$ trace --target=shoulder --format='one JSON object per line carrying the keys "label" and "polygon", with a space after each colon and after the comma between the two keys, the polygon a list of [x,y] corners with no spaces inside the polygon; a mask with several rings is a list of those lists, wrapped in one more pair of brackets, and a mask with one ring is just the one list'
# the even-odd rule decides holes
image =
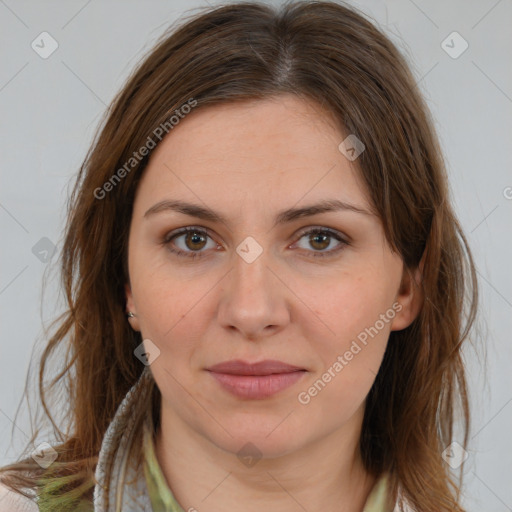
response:
{"label": "shoulder", "polygon": [[13,491],[0,482],[0,512],[37,512],[38,508],[37,503],[28,498],[21,495]]}

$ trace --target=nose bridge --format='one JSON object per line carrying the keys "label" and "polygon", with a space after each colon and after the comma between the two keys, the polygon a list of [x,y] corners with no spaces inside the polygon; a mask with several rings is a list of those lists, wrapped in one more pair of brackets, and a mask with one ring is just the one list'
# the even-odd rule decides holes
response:
{"label": "nose bridge", "polygon": [[219,321],[226,327],[234,327],[247,337],[256,337],[269,326],[279,327],[285,324],[288,317],[285,297],[282,291],[285,287],[279,286],[276,277],[268,267],[272,265],[267,251],[263,251],[253,259],[254,251],[251,258],[245,258],[246,255],[255,250],[255,246],[248,240],[248,245],[240,244],[234,257],[233,270],[228,275],[229,282],[224,291],[219,310]]}
{"label": "nose bridge", "polygon": [[262,253],[252,260],[246,259],[239,253],[245,249],[241,243],[234,261],[234,269],[232,277],[232,287],[234,292],[243,295],[239,298],[245,299],[252,296],[257,298],[257,295],[265,295],[269,292],[268,288],[270,285],[268,277],[269,272],[268,267],[268,255],[265,250],[265,254]]}

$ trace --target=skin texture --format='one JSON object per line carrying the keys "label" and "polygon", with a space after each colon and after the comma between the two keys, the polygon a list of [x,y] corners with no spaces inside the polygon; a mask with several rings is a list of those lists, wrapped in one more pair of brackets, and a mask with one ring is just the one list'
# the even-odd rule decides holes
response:
{"label": "skin texture", "polygon": [[[202,512],[234,510],[281,512],[302,510],[360,512],[375,481],[362,467],[358,447],[366,398],[381,364],[390,331],[406,328],[417,314],[422,300],[399,255],[390,251],[379,218],[371,213],[371,204],[357,168],[337,148],[346,136],[318,105],[289,95],[272,99],[214,106],[193,111],[156,147],[137,191],[129,238],[129,282],[126,287],[127,309],[137,314],[130,324],[160,349],[160,355],[150,366],[162,396],[161,426],[156,437],[157,456],[174,495],[186,511],[191,506]],[[239,399],[224,390],[205,368],[233,358],[253,362],[274,358],[307,370],[296,384],[264,400]],[[298,400],[351,346],[357,336],[391,310],[394,314],[345,366],[305,405]],[[275,215],[283,209],[308,206],[327,199],[342,200],[369,212],[364,214],[348,210],[320,213],[274,226]],[[225,223],[201,219],[169,210],[146,215],[147,210],[163,200],[183,200],[217,211],[226,219]],[[250,235],[264,251],[249,264],[236,252],[237,246]],[[190,240],[185,234],[171,240],[167,235],[186,226],[206,228],[209,237]],[[313,227],[335,230],[348,245],[332,237],[313,241],[301,232]],[[250,441],[262,458],[249,468],[236,454]],[[170,248],[203,254],[195,258],[173,254]]]}

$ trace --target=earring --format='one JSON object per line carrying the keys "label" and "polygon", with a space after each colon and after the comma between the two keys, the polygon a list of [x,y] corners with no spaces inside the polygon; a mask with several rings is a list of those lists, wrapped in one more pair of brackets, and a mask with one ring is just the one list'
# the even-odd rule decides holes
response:
{"label": "earring", "polygon": [[130,318],[132,318],[136,316],[133,312],[129,311],[127,313],[127,317]]}

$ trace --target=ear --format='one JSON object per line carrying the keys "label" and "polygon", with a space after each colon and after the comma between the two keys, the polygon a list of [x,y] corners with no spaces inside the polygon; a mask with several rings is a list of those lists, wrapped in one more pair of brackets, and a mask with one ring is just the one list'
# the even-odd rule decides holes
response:
{"label": "ear", "polygon": [[391,330],[398,331],[407,328],[415,319],[419,313],[423,304],[424,296],[421,285],[422,281],[423,273],[424,258],[423,256],[417,268],[413,270],[404,267],[400,288],[397,295],[395,301],[399,303],[400,307],[396,309],[397,313],[395,316],[391,325]]}
{"label": "ear", "polygon": [[128,317],[128,321],[133,329],[140,332],[140,327],[139,320],[137,316],[137,311],[134,303],[133,296],[131,289],[131,286],[127,283],[125,285],[126,307],[126,313],[131,312],[136,315],[133,317]]}

